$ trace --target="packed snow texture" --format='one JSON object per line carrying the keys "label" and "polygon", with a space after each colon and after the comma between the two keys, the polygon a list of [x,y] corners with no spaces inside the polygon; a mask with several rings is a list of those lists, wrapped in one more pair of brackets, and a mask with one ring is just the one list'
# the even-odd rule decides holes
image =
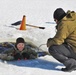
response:
{"label": "packed snow texture", "polygon": [[[0,3],[0,42],[13,41],[15,41],[17,37],[22,37],[24,38],[26,42],[30,42],[34,44],[38,47],[39,47],[43,50],[48,51],[48,49],[46,45],[48,37],[49,38],[55,37],[54,36],[56,32],[55,25],[56,27],[56,25],[53,19],[53,12],[54,12],[56,8],[63,8],[67,13],[67,10],[72,10],[76,11],[76,0],[1,0]],[[52,56],[47,55],[43,57],[39,57],[38,59],[34,60],[18,61],[12,62],[8,62],[4,61],[4,64],[1,60],[0,65],[0,75],[16,75],[14,74],[19,75],[75,75],[76,73],[76,71],[70,73],[66,72],[67,73],[60,71],[60,69],[65,66],[63,65],[54,59]],[[26,23],[29,24],[42,27],[45,27],[45,29],[33,28],[34,27],[25,26],[28,28],[25,30],[19,30],[15,29],[20,27],[20,25],[16,26],[12,26],[11,24],[22,20],[24,14],[25,16],[26,14]]]}

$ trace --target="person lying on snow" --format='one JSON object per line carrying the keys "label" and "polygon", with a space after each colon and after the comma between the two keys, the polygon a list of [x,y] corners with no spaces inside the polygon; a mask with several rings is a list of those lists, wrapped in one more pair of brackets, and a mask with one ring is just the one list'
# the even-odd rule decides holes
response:
{"label": "person lying on snow", "polygon": [[37,52],[36,52],[27,46],[26,45],[25,40],[21,37],[20,37],[16,39],[15,47],[9,48],[9,49],[5,51],[0,54],[0,59],[5,60],[19,60],[24,59],[25,60],[29,59],[33,59],[37,58]]}

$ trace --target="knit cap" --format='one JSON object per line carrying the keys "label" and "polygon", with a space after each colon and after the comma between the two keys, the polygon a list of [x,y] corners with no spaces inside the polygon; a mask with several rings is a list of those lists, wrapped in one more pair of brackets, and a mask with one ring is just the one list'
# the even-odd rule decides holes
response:
{"label": "knit cap", "polygon": [[53,18],[58,20],[59,22],[65,15],[66,17],[66,13],[65,12],[62,8],[58,8],[54,11]]}
{"label": "knit cap", "polygon": [[16,39],[16,45],[19,43],[25,43],[24,39],[21,37],[20,37]]}

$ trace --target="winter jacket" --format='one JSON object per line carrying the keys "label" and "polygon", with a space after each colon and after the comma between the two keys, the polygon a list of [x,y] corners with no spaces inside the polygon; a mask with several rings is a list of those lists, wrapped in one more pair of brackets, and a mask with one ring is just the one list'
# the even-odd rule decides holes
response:
{"label": "winter jacket", "polygon": [[0,59],[5,60],[14,60],[14,55],[18,53],[21,55],[23,54],[21,53],[25,53],[29,54],[30,58],[29,56],[29,59],[33,59],[37,58],[37,52],[35,52],[35,51],[30,48],[32,47],[26,46],[25,47],[23,50],[24,51],[19,51],[16,47],[8,48],[10,49],[5,51],[1,54],[0,55]]}
{"label": "winter jacket", "polygon": [[59,21],[56,27],[57,29],[56,35],[52,38],[49,38],[47,42],[47,47],[49,47],[53,45],[60,45],[64,43],[67,43],[74,51],[75,53],[76,51],[76,13],[73,11],[67,11],[67,13],[65,17],[61,20]]}

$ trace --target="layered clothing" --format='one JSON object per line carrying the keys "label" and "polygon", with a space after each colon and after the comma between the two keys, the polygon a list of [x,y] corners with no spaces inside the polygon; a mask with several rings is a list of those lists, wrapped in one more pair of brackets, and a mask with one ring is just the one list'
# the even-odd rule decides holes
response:
{"label": "layered clothing", "polygon": [[60,45],[64,43],[69,44],[67,45],[71,46],[75,53],[76,51],[76,13],[73,11],[69,11],[67,12],[65,17],[59,21],[56,27],[57,31],[55,36],[53,38],[49,38],[47,42],[47,47],[49,47],[53,45]]}
{"label": "layered clothing", "polygon": [[[9,49],[5,51],[0,54],[0,58],[3,60],[15,60],[15,55],[17,58],[18,60],[18,58],[21,59],[26,59],[24,58],[29,59],[33,59],[37,58],[37,52],[36,52],[30,47],[26,45],[22,51],[20,51],[15,47],[9,48]],[[19,54],[19,58],[18,56]]]}

